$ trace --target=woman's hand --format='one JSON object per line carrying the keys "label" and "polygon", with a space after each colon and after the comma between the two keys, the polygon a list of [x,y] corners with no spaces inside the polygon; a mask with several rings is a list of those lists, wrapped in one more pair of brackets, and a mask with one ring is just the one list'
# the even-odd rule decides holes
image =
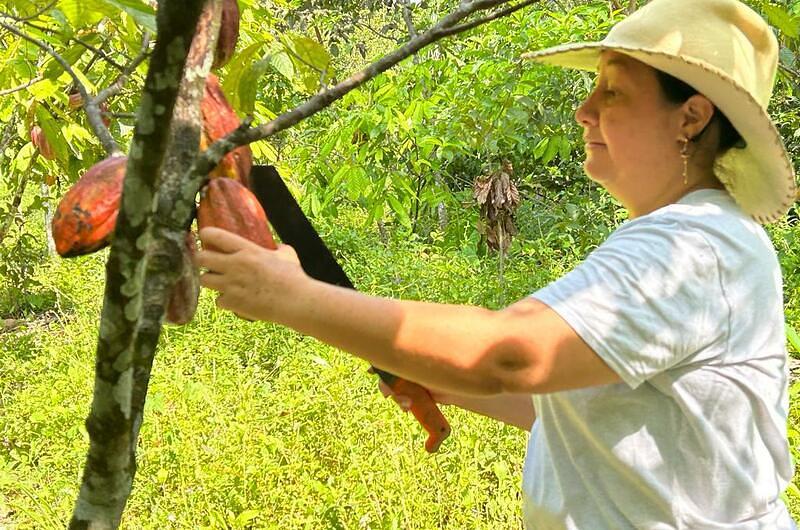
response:
{"label": "woman's hand", "polygon": [[[379,379],[379,391],[387,398],[391,397],[404,412],[409,412],[412,404],[411,400],[408,396],[396,394],[386,383]],[[434,401],[438,404],[452,404],[451,398],[452,397],[445,393],[426,389],[431,395]]]}
{"label": "woman's hand", "polygon": [[218,307],[230,310],[243,317],[255,320],[279,321],[281,316],[295,299],[295,295],[304,283],[311,280],[302,269],[294,249],[287,245],[279,245],[278,250],[269,250],[233,233],[217,228],[205,228],[199,231],[199,235],[204,247],[211,245],[220,251],[200,250],[195,257],[196,265],[207,270],[200,278],[200,285],[220,292],[216,302]]}

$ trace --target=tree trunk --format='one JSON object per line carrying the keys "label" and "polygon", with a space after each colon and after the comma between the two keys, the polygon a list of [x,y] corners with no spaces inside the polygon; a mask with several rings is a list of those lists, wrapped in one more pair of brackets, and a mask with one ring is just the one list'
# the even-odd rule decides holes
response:
{"label": "tree trunk", "polygon": [[[106,284],[95,364],[95,385],[91,411],[86,423],[90,444],[79,493],[70,523],[69,529],[114,529],[119,526],[124,508],[131,491],[136,468],[135,451],[141,417],[135,413],[134,398],[138,364],[153,357],[165,304],[154,310],[143,294],[148,255],[154,245],[148,238],[151,230],[154,199],[159,196],[157,186],[185,63],[205,0],[162,0],[157,11],[158,39],[152,54],[133,140],[131,144],[118,219],[106,269]],[[213,5],[219,6],[219,0],[213,0]]]}

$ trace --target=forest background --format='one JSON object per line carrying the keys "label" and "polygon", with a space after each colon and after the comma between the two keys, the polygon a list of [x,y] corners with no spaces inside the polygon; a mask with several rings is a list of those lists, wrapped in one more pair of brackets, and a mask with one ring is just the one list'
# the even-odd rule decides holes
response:
{"label": "forest background", "polygon": [[[581,134],[573,111],[592,86],[592,75],[526,64],[518,58],[525,51],[565,42],[599,39],[638,2],[542,0],[509,15],[435,43],[279,135],[252,144],[256,163],[275,165],[358,288],[372,294],[500,308],[569,271],[626,218],[622,207],[583,175]],[[423,453],[420,426],[381,397],[364,364],[313,340],[269,324],[245,322],[215,308],[211,294],[204,291],[196,318],[186,326],[164,328],[160,338],[137,453],[138,471],[123,519],[123,528],[520,528],[520,481],[526,434],[484,419],[446,408],[454,432],[436,456]],[[56,257],[48,228],[56,202],[86,169],[107,155],[83,111],[68,106],[75,80],[38,42],[60,54],[94,95],[111,88],[101,110],[113,139],[126,151],[132,137],[147,68],[146,53],[156,30],[155,5],[139,0],[0,0],[0,418],[0,529],[63,528],[77,497],[89,439],[84,423],[91,401],[107,251],[67,260]],[[331,1],[241,1],[241,34],[234,58],[220,73],[223,89],[239,114],[265,124],[402,45],[457,7],[457,2],[437,0]],[[771,111],[797,167],[800,150],[800,2],[778,3],[747,1],[772,24],[781,45],[781,64]],[[508,249],[498,253],[472,188],[477,177],[497,174],[506,159],[520,198]],[[800,357],[800,223],[796,211],[768,228],[783,267],[790,355]],[[789,435],[795,462],[800,456],[800,383],[792,384]],[[31,127],[40,126],[54,152],[47,158],[31,142]],[[800,491],[794,483],[784,495],[795,517],[800,519]]]}

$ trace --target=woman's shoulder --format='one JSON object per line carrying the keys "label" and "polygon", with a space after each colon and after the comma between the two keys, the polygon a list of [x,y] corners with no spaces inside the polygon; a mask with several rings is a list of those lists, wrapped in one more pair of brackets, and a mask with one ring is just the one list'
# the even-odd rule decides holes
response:
{"label": "woman's shoulder", "polygon": [[623,224],[612,237],[624,237],[641,232],[670,240],[680,247],[695,246],[708,247],[718,254],[738,256],[749,260],[761,258],[772,262],[776,260],[775,249],[767,233],[763,227],[745,213],[725,190],[706,189],[691,192],[677,202],[661,208],[649,214]]}

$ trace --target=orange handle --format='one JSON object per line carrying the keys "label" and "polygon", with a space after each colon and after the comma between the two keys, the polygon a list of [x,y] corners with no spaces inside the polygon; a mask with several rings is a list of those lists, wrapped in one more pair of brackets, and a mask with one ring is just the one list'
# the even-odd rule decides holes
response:
{"label": "orange handle", "polygon": [[427,389],[417,384],[398,377],[383,379],[395,394],[406,396],[411,400],[411,412],[428,433],[428,438],[425,443],[426,452],[432,453],[436,452],[441,444],[450,434],[451,428]]}

